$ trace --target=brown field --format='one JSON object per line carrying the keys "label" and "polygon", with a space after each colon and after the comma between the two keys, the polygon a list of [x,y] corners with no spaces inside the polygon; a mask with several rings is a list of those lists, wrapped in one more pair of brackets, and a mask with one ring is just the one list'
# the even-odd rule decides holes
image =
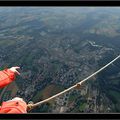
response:
{"label": "brown field", "polygon": [[16,93],[18,90],[19,89],[16,83],[14,82],[12,83],[7,87],[6,91],[11,91],[11,97],[13,97],[17,94]]}
{"label": "brown field", "polygon": [[[51,85],[46,86],[42,91],[38,92],[34,98],[35,101],[39,101],[40,98],[43,100],[48,98],[51,97],[51,96],[56,94],[60,92],[64,89],[62,86],[58,86],[58,85],[51,84]],[[52,100],[51,100],[50,103],[54,101]]]}

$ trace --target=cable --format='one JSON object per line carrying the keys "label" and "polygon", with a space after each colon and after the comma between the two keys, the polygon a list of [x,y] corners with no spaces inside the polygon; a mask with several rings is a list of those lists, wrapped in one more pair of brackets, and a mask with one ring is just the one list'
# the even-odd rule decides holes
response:
{"label": "cable", "polygon": [[76,88],[79,84],[79,86],[86,81],[100,72],[110,65],[118,59],[120,58],[120,55],[118,56],[110,62],[101,68],[97,71],[95,72],[91,75],[81,81],[74,85],[66,89],[61,92],[46,99],[36,103],[32,105],[32,108],[34,108],[42,104],[43,103],[44,103],[59,96],[69,91],[71,91],[69,90]]}

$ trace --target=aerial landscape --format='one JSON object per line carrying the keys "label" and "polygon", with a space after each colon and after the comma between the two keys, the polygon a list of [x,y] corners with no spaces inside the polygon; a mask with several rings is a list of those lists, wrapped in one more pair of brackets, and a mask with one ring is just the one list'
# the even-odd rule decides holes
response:
{"label": "aerial landscape", "polygon": [[[0,102],[6,101],[15,97],[21,97],[27,102],[32,101],[35,103],[50,97],[68,88],[87,77],[105,65],[119,55],[120,51],[120,8],[118,7],[58,7],[0,7],[0,70],[14,66],[20,66],[20,71],[21,75],[16,77],[15,81],[6,87],[0,90]],[[75,89],[68,92],[46,103],[42,104],[37,108],[30,111],[30,113],[120,113],[120,61],[119,59],[110,66],[83,84],[79,89]]]}

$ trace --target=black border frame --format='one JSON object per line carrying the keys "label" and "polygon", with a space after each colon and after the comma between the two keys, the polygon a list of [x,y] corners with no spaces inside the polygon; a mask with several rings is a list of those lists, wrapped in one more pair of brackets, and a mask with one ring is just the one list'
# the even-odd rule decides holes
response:
{"label": "black border frame", "polygon": [[[16,7],[23,6],[27,7],[31,6],[33,7],[37,6],[42,7],[48,6],[52,7],[55,6],[62,7],[66,6],[67,7],[76,6],[80,7],[84,6],[93,7],[103,7],[103,6],[107,7],[111,7],[120,6],[120,1],[111,1],[105,0],[107,1],[101,0],[102,1],[88,0],[89,1],[85,0],[81,1],[81,0],[70,1],[66,0],[66,1],[61,0],[55,1],[47,0],[49,1],[43,0],[37,0],[31,1],[25,0],[27,1],[21,0],[23,1],[17,0],[19,1],[15,1],[7,0],[9,1],[3,0],[1,1],[0,2],[0,7],[4,7],[2,6],[9,7]],[[5,120],[9,119],[16,120],[30,120],[35,119],[39,120],[46,119],[46,120],[51,119],[59,119],[57,120],[64,119],[73,119],[77,120],[82,119],[87,119],[85,120],[91,119],[89,120],[95,119],[99,120],[104,119],[112,119],[110,120],[116,119],[120,119],[120,114],[114,113],[106,113],[102,114],[102,113],[97,114],[93,113],[83,113],[77,114],[79,113],[70,114],[72,113],[64,114],[58,114],[36,113],[31,113],[26,114],[0,114],[0,120]]]}
{"label": "black border frame", "polygon": [[59,1],[55,0],[29,0],[31,1],[25,0],[20,0],[22,1],[18,0],[0,0],[0,6],[12,6],[16,7],[17,6],[69,6],[67,7],[72,6],[82,6],[80,7],[85,6],[89,6],[96,7],[100,6],[98,7],[103,6],[109,7],[116,6],[120,6],[120,0],[115,1],[113,0],[114,1],[102,0],[98,0],[100,1],[94,0],[84,0],[80,1],[82,0],[76,0],[78,1],[74,0],[73,1],[67,0],[57,0]]}
{"label": "black border frame", "polygon": [[20,120],[18,119],[23,120],[33,120],[31,119],[35,120],[33,119],[42,120],[42,119],[49,120],[55,120],[53,119],[57,120],[55,119],[60,120],[62,119],[71,120],[71,119],[78,120],[82,119],[89,120],[87,119],[91,120],[95,119],[96,120],[103,120],[108,119],[106,120],[110,119],[108,120],[120,119],[120,114],[114,114],[116,113],[112,114],[114,113],[106,114],[101,114],[103,113],[99,114],[94,114],[90,113],[92,114],[87,113],[83,114],[85,113],[81,114],[74,114],[76,113],[72,114],[67,113],[69,114],[41,114],[43,113],[37,114],[31,114],[27,113],[29,114],[1,114],[0,116],[0,120],[6,120],[8,119],[12,120],[10,119],[15,120]]}

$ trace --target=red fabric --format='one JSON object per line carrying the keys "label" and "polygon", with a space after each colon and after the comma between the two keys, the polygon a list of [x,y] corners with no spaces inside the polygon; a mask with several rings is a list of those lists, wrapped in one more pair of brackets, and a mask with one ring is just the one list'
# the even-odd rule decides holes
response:
{"label": "red fabric", "polygon": [[[18,100],[19,101],[11,101],[13,100],[9,101],[3,102],[1,106],[0,107],[0,113],[15,113],[13,114],[17,113],[15,114],[22,113],[27,113],[26,108],[27,110],[27,106],[26,102]],[[15,73],[12,71],[8,69],[1,71],[0,72],[0,88],[2,88],[11,83],[11,82],[15,80]]]}
{"label": "red fabric", "polygon": [[12,71],[8,69],[1,71],[0,72],[0,88],[2,88],[9,84],[14,80],[15,80],[15,73]]}
{"label": "red fabric", "polygon": [[12,115],[12,113],[16,114],[21,113],[27,113],[27,106],[26,102],[18,100],[19,101],[14,101],[10,100],[12,101],[3,102],[1,108],[0,109],[0,113],[11,113]]}

